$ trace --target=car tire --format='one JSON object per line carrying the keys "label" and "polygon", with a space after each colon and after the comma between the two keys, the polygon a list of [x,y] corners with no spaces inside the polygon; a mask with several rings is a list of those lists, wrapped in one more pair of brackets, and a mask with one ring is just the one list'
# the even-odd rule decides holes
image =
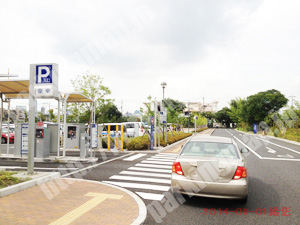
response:
{"label": "car tire", "polygon": [[2,137],[1,142],[1,144],[5,144],[6,142],[6,138],[4,137]]}

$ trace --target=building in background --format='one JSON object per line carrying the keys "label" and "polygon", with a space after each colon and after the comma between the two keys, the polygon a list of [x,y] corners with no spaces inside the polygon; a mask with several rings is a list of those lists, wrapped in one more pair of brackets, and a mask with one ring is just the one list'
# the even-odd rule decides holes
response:
{"label": "building in background", "polygon": [[203,104],[202,102],[185,102],[186,108],[182,111],[185,112],[193,112],[198,113],[207,112],[216,113],[217,111],[217,107],[218,101],[216,101],[211,103],[207,103]]}

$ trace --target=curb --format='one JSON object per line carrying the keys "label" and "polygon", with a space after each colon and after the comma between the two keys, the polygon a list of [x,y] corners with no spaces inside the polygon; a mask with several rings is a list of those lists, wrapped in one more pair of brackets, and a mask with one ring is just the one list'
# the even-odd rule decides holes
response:
{"label": "curb", "polygon": [[237,131],[241,133],[243,133],[249,135],[262,137],[266,137],[277,140],[292,144],[294,144],[300,146],[300,143],[295,141],[290,140],[276,137],[270,136],[266,135],[268,136],[264,136],[256,134],[250,134],[243,131],[241,131],[234,129]]}
{"label": "curb", "polygon": [[58,172],[54,172],[49,175],[31,180],[27,181],[11,186],[1,189],[0,190],[0,198],[3,197],[13,194],[38,185],[48,182],[48,181],[57,179],[61,177],[60,173]]}
{"label": "curb", "polygon": [[138,216],[133,223],[130,224],[134,225],[138,225],[142,224],[145,220],[147,215],[147,209],[144,202],[138,196],[132,192],[128,190],[121,187],[119,187],[114,185],[103,183],[98,181],[86,180],[82,179],[66,178],[62,178],[65,179],[75,180],[82,181],[86,181],[88,182],[101,184],[107,186],[118,189],[128,194],[135,200],[138,205],[139,209],[139,214]]}

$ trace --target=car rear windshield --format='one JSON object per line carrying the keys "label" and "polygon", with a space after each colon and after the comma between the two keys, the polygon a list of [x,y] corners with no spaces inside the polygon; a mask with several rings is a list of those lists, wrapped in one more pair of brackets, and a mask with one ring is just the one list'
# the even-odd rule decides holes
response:
{"label": "car rear windshield", "polygon": [[239,159],[239,156],[236,148],[233,144],[225,143],[204,142],[190,142],[185,145],[185,146],[181,154],[181,155],[186,156],[196,156],[207,157],[228,158]]}

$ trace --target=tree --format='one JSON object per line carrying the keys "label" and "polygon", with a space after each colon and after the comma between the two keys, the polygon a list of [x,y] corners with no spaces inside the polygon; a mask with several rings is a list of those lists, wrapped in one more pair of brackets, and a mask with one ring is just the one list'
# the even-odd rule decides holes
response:
{"label": "tree", "polygon": [[[71,80],[71,82],[74,87],[75,91],[77,91],[81,92],[86,96],[95,101],[96,107],[99,107],[100,105],[108,103],[113,101],[111,99],[107,99],[107,96],[112,93],[111,92],[109,88],[103,85],[102,86],[103,81],[103,77],[102,79],[99,75],[93,74],[89,74],[87,71],[87,73],[81,76],[77,76],[76,80]],[[91,123],[92,117],[92,107],[90,103],[83,103],[85,104],[81,104],[77,113],[82,114],[80,121],[83,122],[87,122]],[[71,108],[74,116],[77,117],[78,114],[75,114],[77,109],[76,105],[72,104]],[[86,117],[88,113],[89,117]]]}
{"label": "tree", "polygon": [[225,107],[219,111],[215,114],[215,117],[217,121],[223,124],[225,123],[226,125],[226,127],[230,127],[230,123],[232,123],[232,121],[229,115],[230,109],[227,107]]}
{"label": "tree", "polygon": [[228,111],[228,114],[233,122],[238,124],[239,125],[246,121],[246,111],[245,107],[246,101],[245,99],[237,98],[230,102],[230,111]]}
{"label": "tree", "polygon": [[283,106],[287,104],[288,100],[285,96],[278,91],[274,89],[263,92],[260,92],[254,95],[247,97],[247,102],[246,100],[245,108],[246,120],[249,126],[250,126],[254,123],[259,123],[265,119],[270,113],[278,112]]}
{"label": "tree", "polygon": [[122,120],[122,114],[118,109],[116,105],[115,106],[112,102],[108,102],[110,103],[103,104],[96,108],[96,123],[120,122],[124,122]]}
{"label": "tree", "polygon": [[49,109],[49,117],[50,121],[55,122],[57,121],[57,116],[54,115],[54,110],[53,109]]}
{"label": "tree", "polygon": [[185,108],[185,104],[177,100],[171,99],[172,98],[168,98],[164,100],[164,104],[163,104],[167,109],[167,122],[170,123],[178,123],[179,121],[179,114],[181,114]]}

